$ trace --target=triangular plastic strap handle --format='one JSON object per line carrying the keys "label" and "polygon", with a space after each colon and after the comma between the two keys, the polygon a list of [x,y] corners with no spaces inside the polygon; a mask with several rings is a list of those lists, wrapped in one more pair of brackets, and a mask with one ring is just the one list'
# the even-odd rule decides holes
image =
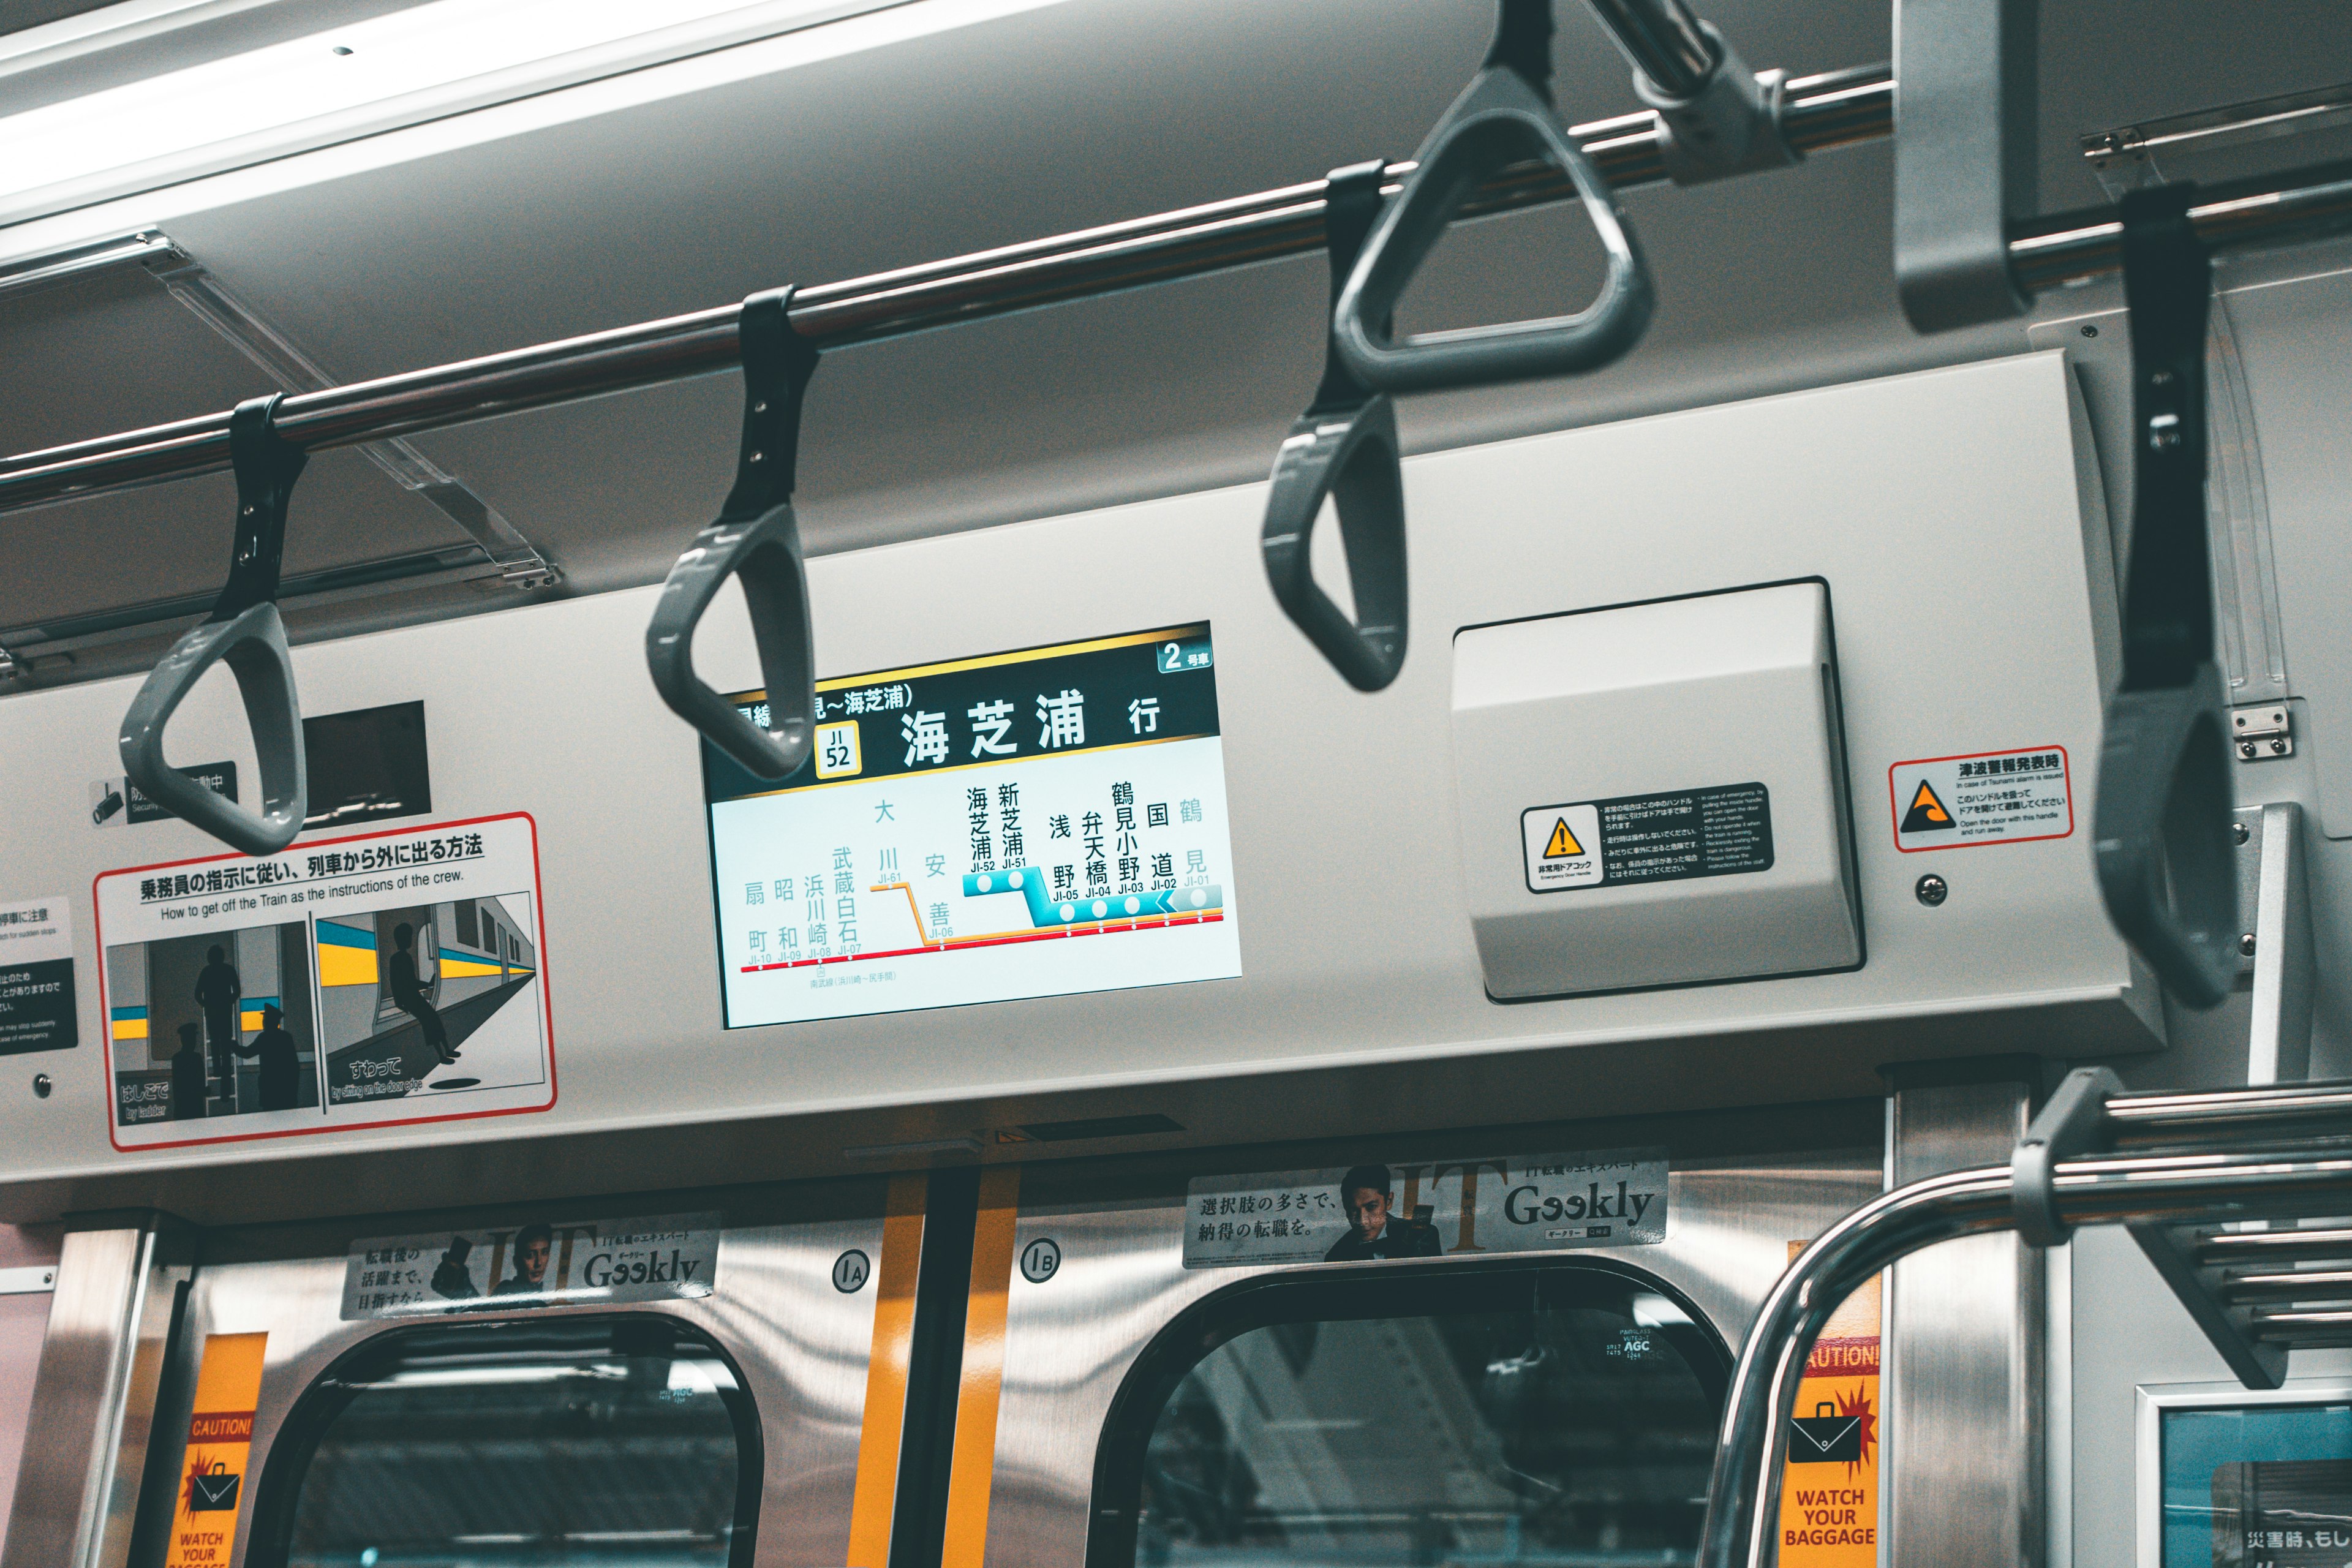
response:
{"label": "triangular plastic strap handle", "polygon": [[[793,329],[786,315],[793,290],[787,288],[753,295],[741,307],[740,330],[746,389],[744,425],[735,483],[718,518],[700,531],[669,572],[646,633],[646,656],[654,684],[667,705],[723,752],[762,780],[781,781],[806,763],[815,721],[813,640],[803,555],[792,503],[803,396],[818,362],[818,349]],[[694,673],[691,650],[695,628],[720,585],[731,574],[742,584],[762,675],[771,723],[764,731]]]}
{"label": "triangular plastic strap handle", "polygon": [[[264,856],[282,851],[302,829],[307,813],[307,773],[302,719],[284,626],[276,605],[287,506],[293,483],[308,461],[302,448],[276,436],[270,423],[281,394],[240,403],[230,417],[230,446],[238,494],[238,512],[229,579],[208,617],[175,643],[144,681],[125,716],[118,739],[121,762],[130,782],[163,808],[248,855]],[[173,714],[195,684],[216,663],[226,663],[237,683],[255,746],[260,777],[260,810],[247,810],[170,766],[163,756],[163,734]]]}
{"label": "triangular plastic strap handle", "polygon": [[[1327,343],[1327,366],[1317,397],[1277,450],[1261,543],[1271,586],[1285,612],[1343,677],[1360,690],[1379,691],[1396,679],[1405,653],[1407,608],[1405,521],[1398,439],[1392,405],[1354,378],[1333,344]],[[1380,208],[1384,160],[1334,170],[1326,182],[1326,229],[1335,292],[1340,288]],[[1352,622],[1313,580],[1311,534],[1327,496],[1336,503],[1357,615]]]}
{"label": "triangular plastic strap handle", "polygon": [[[1335,340],[1350,371],[1370,387],[1392,393],[1496,383],[1592,371],[1617,360],[1639,341],[1653,313],[1655,294],[1638,247],[1608,184],[1548,103],[1528,39],[1538,9],[1524,0],[1505,0],[1503,22],[1490,62],[1444,113],[1415,155],[1416,166],[1374,229],[1339,297],[1334,318]],[[1533,157],[1552,163],[1568,174],[1606,255],[1605,274],[1598,293],[1586,309],[1570,315],[1393,338],[1390,319],[1409,282],[1465,200],[1492,174]],[[1541,38],[1549,40],[1549,5],[1541,8]]]}
{"label": "triangular plastic strap handle", "polygon": [[2134,530],[2125,592],[2123,679],[2108,707],[2094,822],[2095,855],[2103,896],[2113,923],[2176,998],[2192,1008],[2210,1008],[2226,998],[2234,982],[2239,925],[2235,852],[2229,836],[2232,800],[2222,678],[2213,663],[2206,487],[2205,342],[2210,286],[2210,257],[2187,219],[2194,187],[2179,185],[2131,193],[2123,202],[2125,277],[2133,351],[2135,479]]}

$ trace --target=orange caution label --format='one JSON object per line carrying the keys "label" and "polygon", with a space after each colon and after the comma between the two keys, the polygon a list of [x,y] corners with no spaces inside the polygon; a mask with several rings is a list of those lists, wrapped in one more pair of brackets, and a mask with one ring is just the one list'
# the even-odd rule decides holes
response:
{"label": "orange caution label", "polygon": [[236,1522],[245,1494],[255,1415],[264,1363],[267,1333],[209,1334],[200,1360],[188,1438],[165,1563],[167,1568],[226,1568],[232,1559]]}
{"label": "orange caution label", "polygon": [[[1781,1568],[1875,1568],[1878,1560],[1881,1279],[1876,1277],[1843,1302],[1823,1330],[1809,1357],[1792,1417],[1781,1493],[1780,1561]],[[1791,1259],[1805,1243],[1790,1243]]]}

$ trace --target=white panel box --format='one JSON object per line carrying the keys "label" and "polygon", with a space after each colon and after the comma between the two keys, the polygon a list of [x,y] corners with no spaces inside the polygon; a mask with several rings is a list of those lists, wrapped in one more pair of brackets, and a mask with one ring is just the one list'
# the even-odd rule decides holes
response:
{"label": "white panel box", "polygon": [[1456,635],[1453,695],[1453,745],[1467,905],[1489,994],[1506,1000],[1855,969],[1864,958],[1828,595],[1821,582],[1802,582],[1469,628]]}

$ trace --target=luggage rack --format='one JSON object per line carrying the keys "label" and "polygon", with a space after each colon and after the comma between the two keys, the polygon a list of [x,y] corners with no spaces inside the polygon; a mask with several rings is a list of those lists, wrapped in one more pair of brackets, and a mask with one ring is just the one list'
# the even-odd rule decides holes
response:
{"label": "luggage rack", "polygon": [[2352,1344],[2352,1080],[2230,1091],[2126,1094],[2109,1069],[2073,1072],[2017,1144],[2011,1164],[1942,1173],[1886,1193],[1849,1215],[1801,1253],[1769,1293],[1738,1359],[1716,1461],[1696,1568],[1759,1568],[1770,1561],[1790,1421],[1807,1359],[1821,1328],[1850,1292],[1902,1258],[1942,1241],[2014,1229],[2032,1246],[2060,1245],[2083,1225],[2125,1225],[2242,1383],[2258,1389],[2280,1385],[2288,1349]]}

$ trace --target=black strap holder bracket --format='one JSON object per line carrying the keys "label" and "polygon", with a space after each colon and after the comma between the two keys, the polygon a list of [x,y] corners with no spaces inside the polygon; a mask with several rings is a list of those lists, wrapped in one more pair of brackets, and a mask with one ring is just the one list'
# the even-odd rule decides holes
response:
{"label": "black strap holder bracket", "polygon": [[[227,581],[207,618],[175,642],[135,695],[117,737],[120,754],[129,781],[164,808],[249,856],[280,852],[301,831],[307,814],[307,763],[300,710],[285,627],[276,603],[290,489],[308,461],[303,448],[277,436],[272,422],[281,394],[239,403],[230,417],[229,443],[237,491],[237,512]],[[167,764],[162,742],[171,717],[197,682],[216,663],[226,663],[236,680],[255,746],[261,787],[260,811],[247,810]]]}
{"label": "black strap holder bracket", "polygon": [[2122,203],[2125,280],[2132,344],[2134,475],[2133,530],[2123,605],[2123,674],[2108,708],[2095,821],[2095,853],[2102,892],[2113,923],[2177,999],[2200,1010],[2219,1005],[2234,984],[2239,929],[2224,685],[2215,664],[2208,526],[2205,355],[2211,261],[2188,218],[2195,187],[2179,184],[2130,193]]}
{"label": "black strap holder bracket", "polygon": [[[1291,619],[1347,680],[1360,690],[1377,691],[1391,684],[1402,667],[1407,630],[1406,536],[1398,433],[1392,404],[1352,374],[1327,329],[1327,363],[1314,400],[1277,449],[1262,538],[1263,555],[1275,596]],[[1385,160],[1375,160],[1333,171],[1326,182],[1325,221],[1334,296],[1349,275],[1363,240],[1381,211]],[[1311,535],[1327,497],[1336,504],[1356,615],[1352,621],[1313,580]]]}
{"label": "black strap holder bracket", "polygon": [[[646,656],[653,682],[667,705],[725,753],[763,780],[781,781],[806,764],[816,722],[813,642],[804,559],[792,504],[803,395],[819,360],[818,347],[792,329],[788,314],[793,289],[789,287],[752,295],[742,303],[739,327],[745,385],[745,412],[735,480],[717,519],[699,531],[668,574],[646,634]],[[693,634],[720,585],[731,574],[741,583],[764,683],[770,722],[764,731],[696,675],[692,664]]]}
{"label": "black strap holder bracket", "polygon": [[[1647,270],[1610,185],[1558,118],[1550,100],[1551,0],[1501,0],[1497,30],[1484,68],[1438,121],[1415,154],[1415,166],[1370,235],[1333,311],[1335,342],[1351,374],[1371,388],[1392,393],[1497,383],[1592,371],[1613,362],[1637,343],[1654,310],[1654,294]],[[1592,302],[1575,314],[1393,338],[1392,317],[1404,289],[1465,202],[1492,174],[1532,157],[1555,164],[1569,176],[1606,256],[1603,281]]]}

